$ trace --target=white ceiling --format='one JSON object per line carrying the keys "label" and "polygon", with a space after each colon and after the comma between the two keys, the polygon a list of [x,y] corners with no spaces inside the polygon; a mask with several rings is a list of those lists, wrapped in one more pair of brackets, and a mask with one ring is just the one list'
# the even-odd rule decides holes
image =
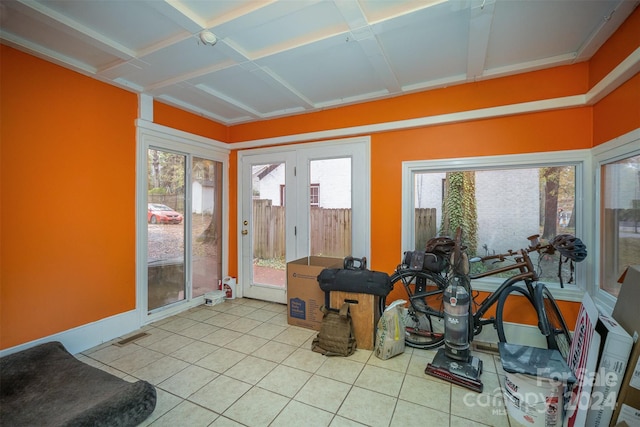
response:
{"label": "white ceiling", "polygon": [[[639,4],[636,0],[337,0],[83,0],[0,0],[0,37],[2,43],[128,90],[148,94],[159,100],[228,125],[318,110],[342,105],[588,60]],[[219,38],[215,46],[204,45],[197,35],[206,28]]]}

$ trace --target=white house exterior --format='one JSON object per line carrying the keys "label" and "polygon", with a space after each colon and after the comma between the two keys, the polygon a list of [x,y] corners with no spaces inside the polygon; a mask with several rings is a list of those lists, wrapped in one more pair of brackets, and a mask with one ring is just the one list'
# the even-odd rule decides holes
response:
{"label": "white house exterior", "polygon": [[[509,249],[518,249],[527,245],[526,236],[538,233],[540,216],[540,194],[538,169],[512,169],[495,171],[475,171],[475,177],[476,197],[478,222],[478,243],[477,254],[484,254],[485,248],[490,252],[503,252]],[[416,174],[414,185],[415,208],[437,208],[437,225],[441,224],[442,216],[443,183],[446,173],[430,173]],[[512,188],[518,188],[517,192],[503,190],[507,187]],[[521,236],[522,230],[530,230],[529,234]],[[522,244],[514,247],[514,242]]]}
{"label": "white house exterior", "polygon": [[200,181],[196,180],[192,182],[192,212],[196,214],[207,214],[212,215],[214,211],[214,185],[213,181]]}
{"label": "white house exterior", "polygon": [[[310,162],[310,180],[311,186],[317,188],[319,198],[317,206],[324,208],[351,208],[351,158],[339,158],[338,159],[314,160]],[[275,207],[282,204],[283,191],[281,191],[285,181],[284,163],[273,168],[268,165],[263,165],[254,168],[253,179],[254,198],[265,199],[270,199]]]}

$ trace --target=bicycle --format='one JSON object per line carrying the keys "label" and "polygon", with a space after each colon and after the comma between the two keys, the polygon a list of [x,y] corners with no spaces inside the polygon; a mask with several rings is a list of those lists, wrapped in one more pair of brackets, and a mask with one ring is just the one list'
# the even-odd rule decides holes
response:
{"label": "bicycle", "polygon": [[[548,288],[538,281],[539,277],[529,254],[537,251],[540,255],[553,254],[558,250],[561,254],[578,262],[586,258],[586,249],[580,240],[570,235],[559,235],[548,244],[541,244],[538,235],[529,236],[530,245],[526,248],[518,250],[509,250],[505,253],[473,258],[469,262],[505,261],[512,260],[512,264],[469,276],[468,262],[462,268],[471,280],[517,270],[513,275],[505,280],[499,287],[480,302],[475,302],[478,295],[471,290],[470,280],[466,280],[469,294],[473,296],[474,313],[469,316],[469,330],[470,340],[481,332],[484,326],[493,324],[498,333],[498,337],[501,342],[506,342],[503,318],[504,310],[508,297],[515,293],[519,293],[526,298],[535,310],[538,318],[538,327],[546,339],[548,348],[558,349],[565,358],[568,354],[571,343],[571,336],[556,302]],[[451,256],[456,245],[454,240],[444,237],[432,239],[427,245],[429,253],[443,260],[434,267],[426,268],[414,260],[416,252],[406,252],[402,262],[390,277],[393,289],[396,283],[402,283],[409,302],[405,339],[406,345],[416,348],[427,349],[439,347],[444,341],[444,314],[443,293],[454,274],[455,262]],[[484,318],[484,314],[496,303],[496,317]],[[382,312],[386,306],[386,298],[380,298],[380,308]]]}

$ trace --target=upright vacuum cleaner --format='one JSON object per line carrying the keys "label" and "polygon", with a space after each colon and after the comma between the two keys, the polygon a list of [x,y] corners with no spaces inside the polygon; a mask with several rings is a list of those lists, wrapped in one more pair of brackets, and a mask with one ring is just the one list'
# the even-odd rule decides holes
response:
{"label": "upright vacuum cleaner", "polygon": [[473,335],[472,317],[470,316],[471,298],[471,291],[468,273],[469,268],[467,255],[460,250],[459,231],[453,258],[453,274],[443,295],[445,328],[444,347],[439,349],[432,362],[428,364],[425,370],[426,374],[439,378],[470,389],[477,392],[482,392],[483,385],[479,378],[482,372],[482,361],[477,357],[471,355],[470,345]]}

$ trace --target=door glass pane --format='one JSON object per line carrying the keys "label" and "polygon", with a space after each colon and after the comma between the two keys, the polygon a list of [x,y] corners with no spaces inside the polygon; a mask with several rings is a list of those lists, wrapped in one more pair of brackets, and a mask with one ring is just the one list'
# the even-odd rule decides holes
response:
{"label": "door glass pane", "polygon": [[216,161],[194,157],[192,161],[192,249],[192,296],[197,297],[216,289],[222,273],[222,163]]}
{"label": "door glass pane", "polygon": [[640,154],[602,166],[601,171],[602,180],[601,235],[601,267],[600,288],[617,298],[620,288],[619,278],[628,266],[639,263],[640,257]]}
{"label": "door glass pane", "polygon": [[186,156],[155,149],[148,149],[148,211],[147,215],[148,227],[148,309],[152,310],[185,299],[185,234],[184,229],[185,199],[184,184]]}
{"label": "door glass pane", "polygon": [[285,163],[280,163],[252,165],[252,186],[253,208],[251,225],[253,240],[253,284],[270,285],[284,288],[286,280],[285,245],[285,201],[284,197],[285,175]]}
{"label": "door glass pane", "polygon": [[340,257],[352,255],[359,258],[364,254],[351,254],[352,226],[351,222],[352,212],[352,199],[351,158],[333,158],[335,159],[315,160],[310,161],[310,174],[308,198],[310,216],[309,220],[310,240],[310,256]]}

